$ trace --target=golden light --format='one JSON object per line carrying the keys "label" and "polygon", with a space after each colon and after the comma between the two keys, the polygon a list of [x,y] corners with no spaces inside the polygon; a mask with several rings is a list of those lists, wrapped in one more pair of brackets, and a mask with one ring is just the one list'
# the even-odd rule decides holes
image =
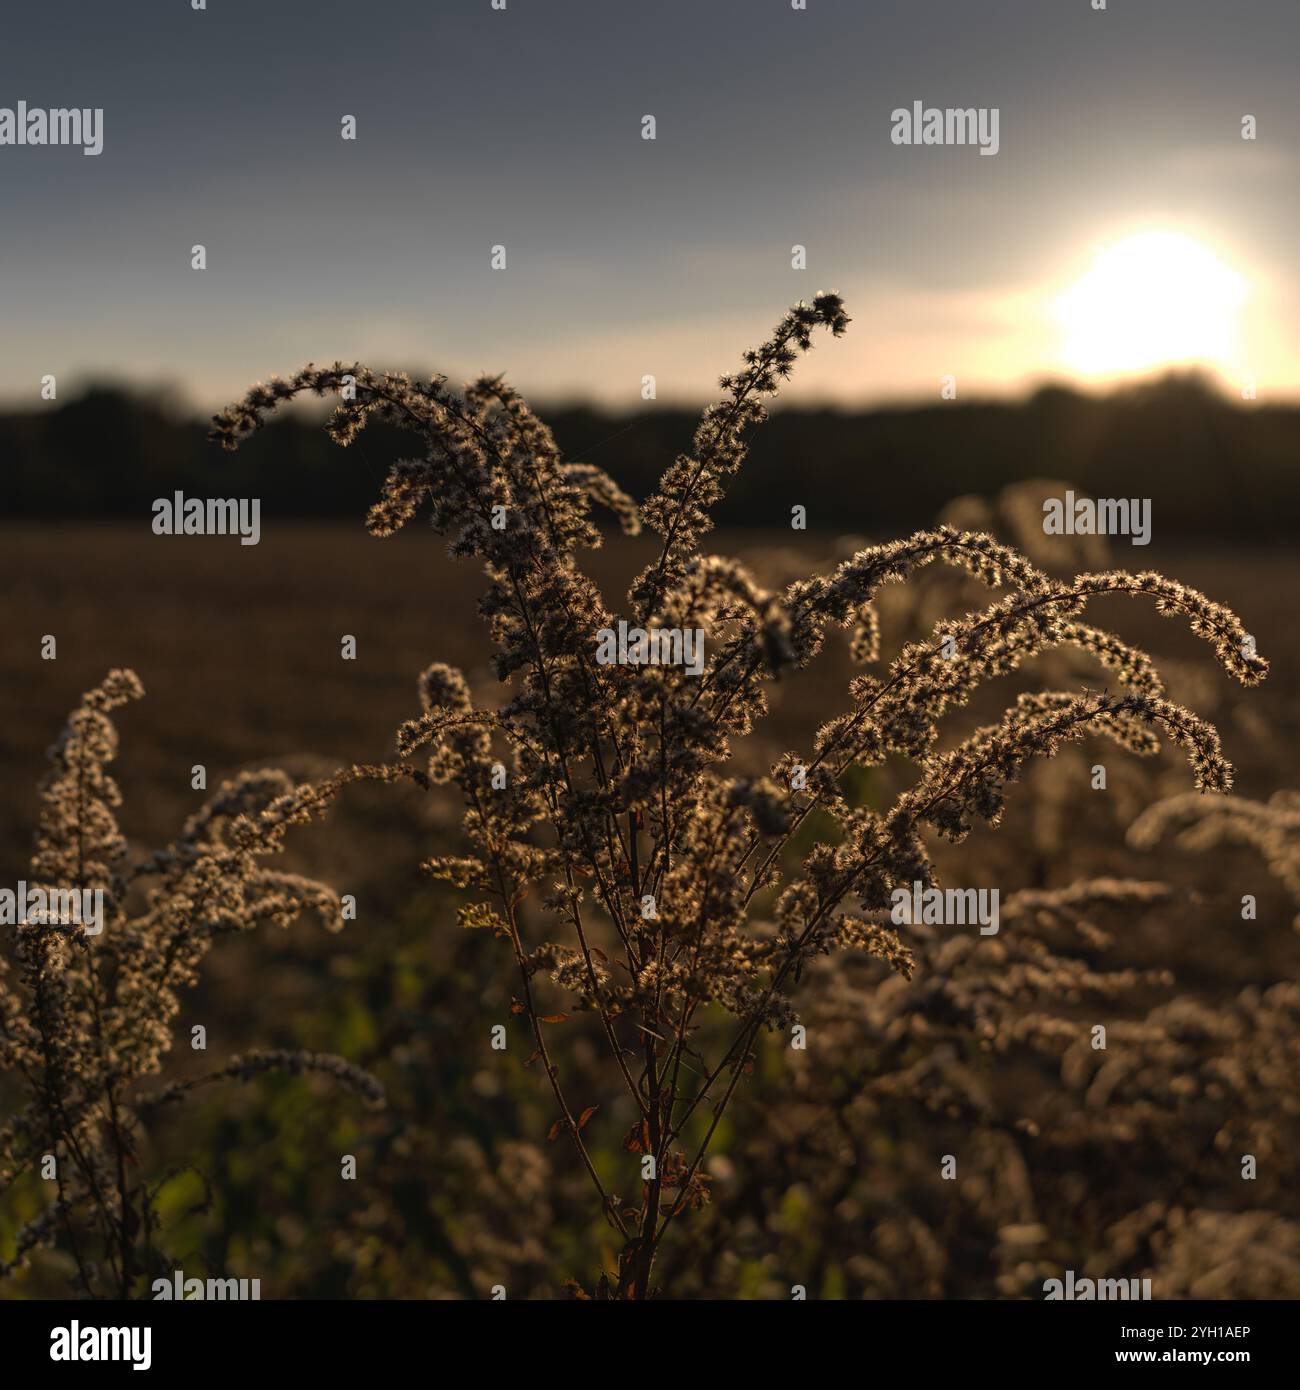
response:
{"label": "golden light", "polygon": [[1098,250],[1092,268],[1057,301],[1057,315],[1066,335],[1064,361],[1082,374],[1105,375],[1136,371],[1161,365],[1194,362],[1227,369],[1235,368],[1235,318],[1247,288],[1245,280],[1194,239],[1169,231],[1147,231]]}

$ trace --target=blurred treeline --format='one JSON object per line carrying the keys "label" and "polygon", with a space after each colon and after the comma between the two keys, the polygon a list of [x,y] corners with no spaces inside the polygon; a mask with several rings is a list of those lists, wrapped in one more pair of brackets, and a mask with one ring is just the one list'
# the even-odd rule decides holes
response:
{"label": "blurred treeline", "polygon": [[[811,530],[891,529],[925,524],[954,495],[977,490],[985,494],[1034,475],[1069,478],[1092,496],[1149,496],[1160,533],[1250,538],[1281,535],[1300,511],[1300,406],[1246,404],[1224,397],[1200,376],[1175,374],[1099,397],[1049,385],[1020,402],[951,402],[864,410],[780,408],[752,442],[751,456],[716,515],[722,525],[787,526],[792,505],[802,504]],[[346,455],[332,446],[309,411],[278,419],[233,457],[206,442],[206,420],[187,416],[164,396],[94,385],[74,399],[0,416],[0,516],[98,519],[147,516],[153,500],[179,489],[188,495],[259,497],[264,517],[360,517],[373,500],[391,459],[409,451],[409,441],[377,426]],[[688,446],[699,414],[687,408],[655,408],[619,413],[572,405],[543,411],[568,459],[601,464],[639,500],[649,493],[667,461]]]}

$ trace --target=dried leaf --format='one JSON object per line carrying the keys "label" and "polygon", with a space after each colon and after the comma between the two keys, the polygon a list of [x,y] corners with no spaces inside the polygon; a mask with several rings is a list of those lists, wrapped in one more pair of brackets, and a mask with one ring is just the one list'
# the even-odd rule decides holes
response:
{"label": "dried leaf", "polygon": [[633,1154],[649,1152],[650,1143],[648,1125],[644,1120],[632,1126],[623,1141],[623,1148]]}

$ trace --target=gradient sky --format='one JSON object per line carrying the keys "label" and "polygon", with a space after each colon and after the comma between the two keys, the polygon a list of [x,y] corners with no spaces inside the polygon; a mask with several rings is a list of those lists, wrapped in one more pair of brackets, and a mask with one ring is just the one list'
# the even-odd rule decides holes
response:
{"label": "gradient sky", "polygon": [[[484,0],[215,0],[197,14],[186,0],[48,0],[7,10],[0,56],[0,105],[104,107],[104,152],[0,147],[0,399],[35,402],[42,373],[57,373],[61,393],[85,375],[174,384],[205,408],[243,390],[248,381],[336,357],[459,377],[498,369],[534,396],[632,402],[652,372],[662,399],[701,398],[792,299],[836,287],[856,320],[847,338],[806,363],[791,397],[856,400],[937,396],[940,375],[955,373],[961,392],[1018,390],[1037,377],[1069,375],[1052,303],[1090,268],[1095,248],[1154,227],[1193,238],[1246,283],[1227,378],[1250,377],[1263,397],[1300,394],[1300,81],[1300,4],[1295,0],[1111,0],[1105,13],[1080,0],[810,0],[804,13],[778,0],[510,0],[504,14]],[[914,103],[999,107],[1001,152],[892,145],[890,112]],[[490,246],[507,246],[508,270],[489,269]],[[808,270],[789,268],[793,243],[808,246]],[[208,270],[190,270],[192,244],[207,245]],[[358,117],[357,142],[339,138],[344,113]],[[1258,118],[1258,140],[1239,138],[1244,113]],[[644,113],[656,115],[657,141],[639,138]]]}

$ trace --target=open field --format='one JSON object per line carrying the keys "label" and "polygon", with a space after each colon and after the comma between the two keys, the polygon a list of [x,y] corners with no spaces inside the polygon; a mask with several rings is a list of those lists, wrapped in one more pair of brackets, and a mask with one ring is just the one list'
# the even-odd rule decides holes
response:
{"label": "open field", "polygon": [[[161,1204],[193,1241],[193,1264],[263,1278],[264,1295],[480,1296],[501,1279],[523,1295],[561,1296],[566,1277],[614,1256],[556,1147],[544,1142],[550,1113],[538,1078],[480,1043],[488,1023],[506,1015],[510,988],[490,942],[456,927],[455,895],[420,880],[416,863],[459,843],[450,799],[376,787],[349,793],[331,821],[291,840],[290,864],[358,896],[360,918],[335,937],[306,924],[247,935],[211,957],[177,1024],[206,1023],[216,1056],[255,1046],[329,1048],[376,1071],[389,1089],[389,1107],[377,1117],[300,1081],[266,1082],[187,1112],[161,1147],[178,1162],[192,1151],[216,1195],[209,1213],[185,1215],[199,1179],[174,1178]],[[1300,1208],[1280,1150],[1253,1187],[1238,1180],[1233,1149],[1207,1173],[1205,1139],[1236,1122],[1195,1099],[1171,1136],[1124,1111],[1130,1135],[1099,1137],[1095,1151],[1054,1147],[1050,1130],[1071,1115],[1069,1093],[1032,1047],[965,1056],[979,1104],[943,1090],[868,1097],[889,1048],[873,1017],[874,965],[814,972],[807,1018],[838,1051],[800,1055],[771,1040],[737,1109],[720,1129],[710,1164],[716,1198],[664,1261],[665,1281],[695,1296],[779,1296],[795,1282],[828,1296],[1030,1296],[1043,1270],[1092,1268],[1116,1277],[1155,1272],[1168,1292],[1300,1291]],[[43,750],[76,697],[114,665],[136,669],[147,698],[119,714],[123,828],[134,843],[157,843],[199,805],[189,769],[202,762],[211,784],[241,768],[277,763],[301,775],[391,755],[394,728],[417,711],[414,676],[436,657],[462,666],[482,703],[496,702],[475,605],[482,581],[472,565],[453,563],[423,526],[384,542],[333,524],[268,528],[256,548],[225,538],[176,541],[121,525],[5,528],[0,537],[8,568],[0,693],[0,881],[23,876]],[[1223,1011],[1245,991],[1295,979],[1300,956],[1286,896],[1248,849],[1144,854],[1125,846],[1124,827],[1149,799],[1187,789],[1186,769],[1168,753],[1149,766],[1108,749],[1109,792],[1061,791],[1095,757],[1064,754],[1010,799],[1006,824],[938,857],[959,880],[1013,891],[1097,875],[1161,878],[1197,895],[1117,918],[1109,946],[1088,956],[1108,968],[1171,972],[1171,981],[1142,983],[1103,1017],[1137,1020],[1171,996]],[[1295,644],[1300,602],[1287,552],[1152,547],[1129,565],[1159,568],[1235,607],[1275,667],[1257,691],[1233,687],[1185,630],[1132,601],[1097,606],[1098,619],[1155,652],[1176,696],[1218,723],[1244,798],[1300,785]],[[789,688],[778,686],[758,750],[766,757],[806,743],[852,673],[840,642]],[[710,536],[710,550],[740,554],[769,584],[831,565],[853,547],[849,538],[738,533]],[[648,543],[616,539],[588,560],[612,603],[650,553]],[[597,1163],[618,1168],[618,1099],[590,1132]],[[934,1179],[937,1154],[970,1151],[973,1175],[959,1196]],[[371,1179],[359,1196],[329,1177],[337,1151],[358,1152]],[[583,1023],[570,1036],[574,1059],[595,1069],[597,1034]],[[998,682],[985,716],[1034,683],[1032,665],[1018,681]],[[1062,1008],[1089,1024],[1088,990],[1070,987]],[[869,803],[907,771],[888,766],[862,792]],[[1236,905],[1243,892],[1259,895],[1259,921],[1241,923]],[[56,1288],[56,1272],[40,1266],[27,1288]],[[1295,1136],[1295,1114],[1272,1105],[1271,1119]],[[343,634],[358,638],[357,661],[339,659]],[[57,661],[40,660],[43,635],[57,637]],[[1028,1020],[1041,1005],[1031,990],[1017,1006]],[[913,1042],[906,1066],[925,1066],[926,1048]],[[167,1075],[193,1072],[179,1048]],[[885,657],[897,649],[885,608]]]}
{"label": "open field", "polygon": [[[474,564],[451,561],[441,540],[420,526],[380,542],[358,526],[298,524],[268,528],[259,546],[241,547],[235,539],[155,537],[143,523],[61,527],[42,523],[0,527],[7,570],[0,719],[4,774],[0,837],[10,869],[20,863],[28,821],[23,798],[43,767],[42,751],[72,701],[113,665],[133,666],[145,684],[147,700],[121,716],[126,755],[117,770],[126,794],[129,825],[144,837],[164,833],[194,802],[188,787],[190,765],[203,762],[213,778],[247,764],[311,753],[327,764],[385,756],[397,724],[415,711],[414,676],[434,659],[462,666],[476,691],[496,684],[485,666],[491,646],[474,607],[485,585]],[[1300,672],[1293,648],[1300,610],[1294,555],[1283,547],[1152,547],[1116,552],[1116,563],[1160,569],[1240,611],[1274,666],[1269,682],[1246,698],[1210,671],[1210,694],[1234,701],[1247,730],[1230,751],[1240,770],[1238,791],[1257,797],[1297,777],[1294,712]],[[713,534],[710,549],[743,557],[770,584],[816,568],[829,569],[852,548],[853,538],[744,531]],[[1195,640],[1139,603],[1113,604],[1108,613],[1122,632],[1192,664],[1200,649]],[[632,575],[653,553],[652,541],[615,538],[585,561],[609,601],[618,603]],[[774,744],[829,713],[851,668],[840,651],[821,660],[825,699],[805,714],[803,681],[797,709],[777,704],[772,718]],[[1278,727],[1283,747],[1264,747],[1249,733],[1258,718]],[[357,661],[340,660],[339,639],[350,632],[359,638]],[[48,632],[58,637],[58,660],[42,661],[39,638]]]}

